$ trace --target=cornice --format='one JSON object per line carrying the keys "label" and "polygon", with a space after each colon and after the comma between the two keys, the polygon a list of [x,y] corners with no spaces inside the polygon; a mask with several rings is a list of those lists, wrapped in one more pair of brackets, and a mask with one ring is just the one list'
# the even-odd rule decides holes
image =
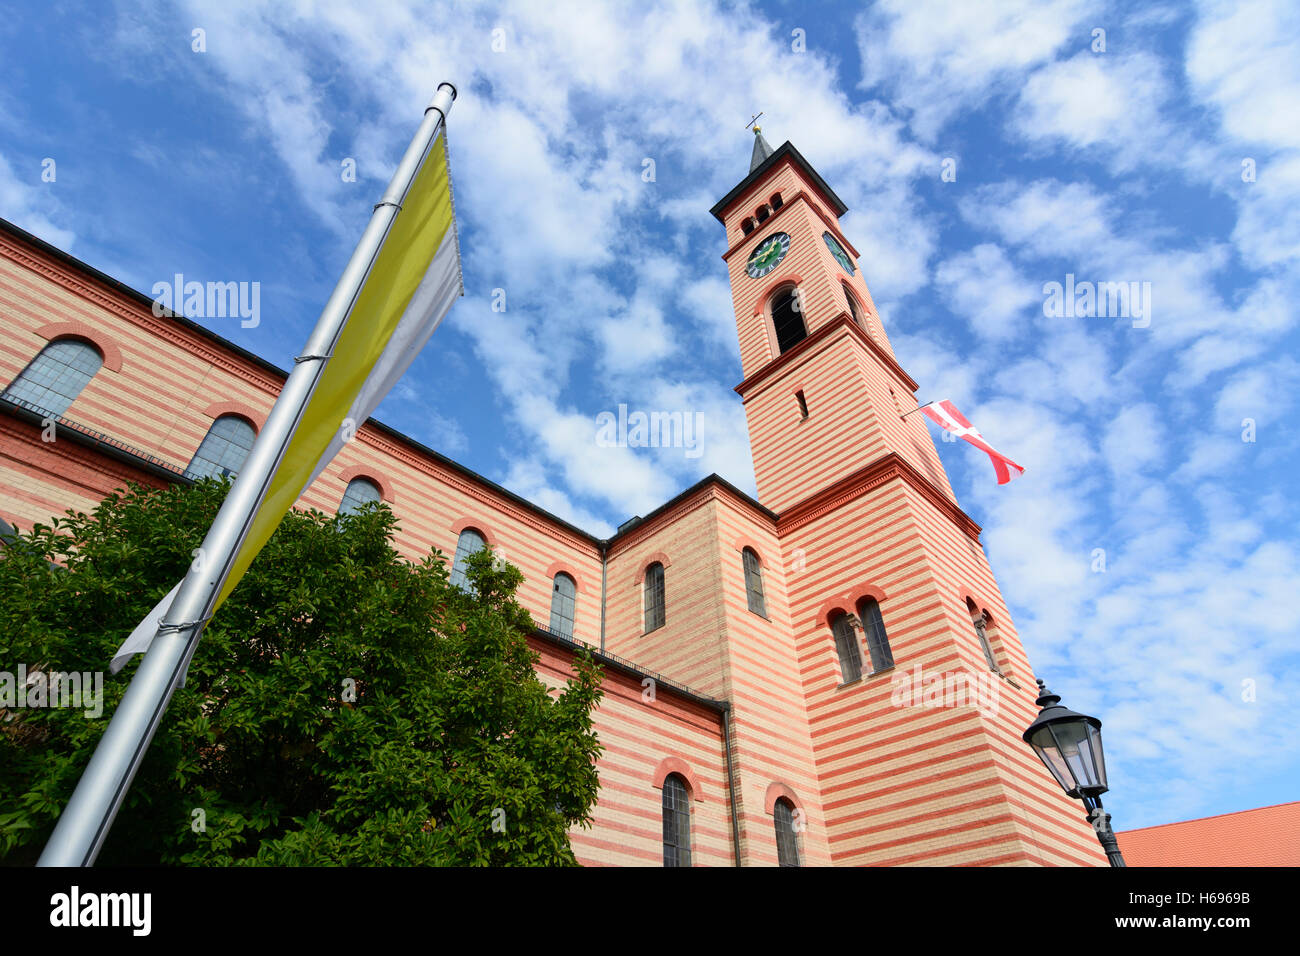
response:
{"label": "cornice", "polygon": [[283,378],[275,378],[264,370],[233,360],[217,348],[209,346],[173,323],[161,321],[148,310],[114,292],[105,290],[77,276],[40,253],[27,247],[12,236],[0,232],[0,254],[91,303],[129,321],[148,332],[182,348],[202,360],[273,394],[278,394],[284,383]]}
{"label": "cornice", "polygon": [[722,500],[724,496],[740,505],[758,520],[764,522],[769,526],[773,525],[770,515],[763,512],[749,499],[738,496],[716,479],[703,484],[694,492],[664,511],[651,515],[624,535],[611,542],[607,557],[611,558],[643,541],[648,537],[712,500]]}
{"label": "cornice", "polygon": [[981,527],[928,479],[894,451],[874,462],[842,478],[781,514],[777,522],[778,533],[784,535],[822,517],[849,502],[895,479],[903,481],[923,496],[970,538],[978,543]]}
{"label": "cornice", "polygon": [[848,312],[841,312],[835,319],[815,331],[793,347],[761,368],[733,389],[746,401],[753,396],[745,394],[813,349],[814,344],[829,338],[839,329],[848,328],[861,344],[907,387],[914,394],[919,386],[892,357],[859,326]]}
{"label": "cornice", "polygon": [[363,425],[354,438],[380,451],[493,509],[529,527],[559,540],[578,550],[598,555],[599,551],[591,542],[543,520],[482,487],[429,459],[390,441],[381,434]]}

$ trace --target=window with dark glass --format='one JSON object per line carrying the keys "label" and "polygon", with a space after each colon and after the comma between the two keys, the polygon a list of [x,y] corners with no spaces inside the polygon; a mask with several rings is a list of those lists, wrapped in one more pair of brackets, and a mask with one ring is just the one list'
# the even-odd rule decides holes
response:
{"label": "window with dark glass", "polygon": [[94,347],[82,341],[71,339],[60,339],[48,344],[4,391],[4,396],[24,402],[55,416],[62,416],[102,366],[102,357]]}
{"label": "window with dark glass", "polygon": [[794,825],[795,808],[789,800],[783,797],[778,799],[774,806],[774,816],[779,866],[797,867],[801,865],[797,836]]}
{"label": "window with dark glass", "polygon": [[756,210],[756,216],[757,220],[760,224],[768,219],[771,214],[771,209],[765,205]]}
{"label": "window with dark glass", "polygon": [[751,218],[746,218],[742,223],[742,231],[744,235],[750,234],[756,227],[755,221]]}
{"label": "window with dark glass", "polygon": [[840,611],[832,621],[832,629],[841,669],[843,683],[848,683],[861,678],[861,655],[850,615]]}
{"label": "window with dark glass", "polygon": [[253,446],[256,436],[254,429],[245,419],[234,415],[224,415],[215,420],[196,452],[187,469],[187,473],[193,478],[216,477],[236,477]]}
{"label": "window with dark glass", "polygon": [[779,353],[783,353],[804,339],[807,335],[796,288],[790,287],[778,292],[772,303],[772,315]]}
{"label": "window with dark glass", "polygon": [[645,631],[649,632],[663,626],[666,620],[665,603],[664,566],[657,562],[652,564],[646,569],[644,581],[645,607]]}
{"label": "window with dark glass", "polygon": [[869,656],[871,660],[873,673],[895,666],[878,603],[873,599],[868,599],[861,604],[859,609]]}
{"label": "window with dark glass", "polygon": [[744,548],[743,553],[744,571],[748,605],[749,610],[760,615],[766,616],[764,594],[761,567],[757,554],[750,548]]}
{"label": "window with dark glass", "polygon": [[466,561],[469,556],[483,549],[486,545],[485,539],[477,529],[467,528],[460,533],[454,555],[452,572],[450,576],[450,584],[462,588],[467,588]]}
{"label": "window with dark glass", "polygon": [[576,584],[573,578],[561,572],[555,576],[553,583],[553,594],[549,629],[554,632],[566,637],[572,637],[574,629],[576,590]]}
{"label": "window with dark glass", "polygon": [[783,200],[781,194],[777,193],[772,196],[770,202],[771,207],[774,211],[780,209],[783,205]]}
{"label": "window with dark glass", "polygon": [[382,498],[379,488],[370,480],[363,478],[355,478],[349,482],[346,488],[338,510],[339,515],[347,515],[354,514],[367,504],[371,502],[380,502]]}
{"label": "window with dark glass", "polygon": [[689,791],[682,777],[671,773],[663,782],[663,838],[665,867],[687,867],[691,866]]}

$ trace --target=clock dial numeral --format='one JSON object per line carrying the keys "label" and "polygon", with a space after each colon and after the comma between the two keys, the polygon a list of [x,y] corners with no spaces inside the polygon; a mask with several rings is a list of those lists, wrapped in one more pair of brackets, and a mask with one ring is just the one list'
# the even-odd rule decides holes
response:
{"label": "clock dial numeral", "polygon": [[746,264],[746,271],[752,278],[759,278],[768,274],[778,266],[786,254],[790,245],[790,235],[783,233],[776,233],[766,238],[755,248]]}

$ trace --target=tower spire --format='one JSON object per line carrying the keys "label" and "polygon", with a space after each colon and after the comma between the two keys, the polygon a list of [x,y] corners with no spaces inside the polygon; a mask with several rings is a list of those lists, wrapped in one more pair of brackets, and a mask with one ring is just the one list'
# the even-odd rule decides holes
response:
{"label": "tower spire", "polygon": [[750,171],[751,173],[769,156],[774,152],[762,134],[761,127],[756,124],[753,128],[755,137],[751,159]]}

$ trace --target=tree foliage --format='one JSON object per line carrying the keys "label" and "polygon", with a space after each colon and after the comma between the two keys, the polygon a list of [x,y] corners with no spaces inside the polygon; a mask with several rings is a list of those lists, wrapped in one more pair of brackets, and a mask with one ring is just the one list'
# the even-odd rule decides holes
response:
{"label": "tree foliage", "polygon": [[[538,679],[526,638],[533,621],[514,596],[523,575],[485,550],[469,558],[467,589],[451,586],[443,558],[436,550],[417,565],[404,560],[390,545],[396,519],[384,505],[370,505],[356,515],[334,518],[315,512],[291,512],[206,630],[183,688],[177,691],[102,853],[101,863],[321,865],[559,865],[576,863],[566,833],[573,825],[588,826],[597,791],[596,760],[601,750],[589,718],[601,695],[599,669],[585,653],[577,657],[574,676],[556,696]],[[90,515],[73,513],[21,534],[0,552],[0,669],[103,672],[116,647],[185,572],[228,487],[207,480],[191,488],[139,489],[109,496]],[[0,710],[0,858],[9,863],[34,862],[138,663],[104,678],[103,716],[89,720],[84,709],[36,708]]]}

